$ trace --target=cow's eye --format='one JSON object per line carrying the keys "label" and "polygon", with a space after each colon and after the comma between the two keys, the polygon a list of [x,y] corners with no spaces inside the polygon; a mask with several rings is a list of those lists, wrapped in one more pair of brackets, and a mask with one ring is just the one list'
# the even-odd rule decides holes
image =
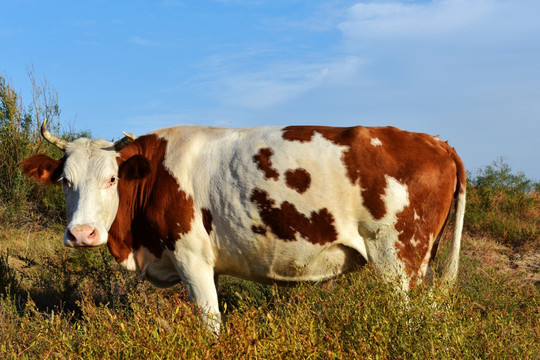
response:
{"label": "cow's eye", "polygon": [[116,176],[111,176],[111,177],[108,182],[106,186],[106,188],[108,188],[116,184],[118,180],[118,177]]}

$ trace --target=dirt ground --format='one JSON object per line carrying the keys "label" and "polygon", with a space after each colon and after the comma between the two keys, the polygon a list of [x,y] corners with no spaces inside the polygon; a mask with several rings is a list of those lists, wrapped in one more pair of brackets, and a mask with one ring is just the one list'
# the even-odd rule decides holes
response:
{"label": "dirt ground", "polygon": [[506,271],[516,275],[516,277],[522,275],[524,282],[532,284],[536,286],[540,286],[540,245],[537,243],[531,243],[519,248],[515,249],[499,244],[492,239],[484,237],[473,237],[464,233],[462,250],[462,254],[469,255],[479,259],[485,264],[497,267],[502,271]]}

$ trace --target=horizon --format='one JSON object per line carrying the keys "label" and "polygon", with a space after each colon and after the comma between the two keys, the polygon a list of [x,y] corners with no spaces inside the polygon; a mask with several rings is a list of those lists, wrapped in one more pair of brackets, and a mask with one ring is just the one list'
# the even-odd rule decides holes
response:
{"label": "horizon", "polygon": [[394,126],[401,129],[438,135],[454,147],[471,173],[504,158],[514,172],[521,172],[535,181],[540,180],[540,65],[540,24],[537,20],[540,3],[530,0],[341,1],[265,1],[230,0],[191,2],[186,1],[73,3],[26,1],[4,2],[0,20],[0,44],[5,55],[0,58],[0,74],[8,79],[27,105],[31,102],[31,83],[27,75],[27,68],[34,68],[38,83],[45,77],[49,86],[58,91],[61,123],[109,140],[118,139],[124,131],[140,135],[159,128],[189,123],[209,126],[242,127],[267,125]]}

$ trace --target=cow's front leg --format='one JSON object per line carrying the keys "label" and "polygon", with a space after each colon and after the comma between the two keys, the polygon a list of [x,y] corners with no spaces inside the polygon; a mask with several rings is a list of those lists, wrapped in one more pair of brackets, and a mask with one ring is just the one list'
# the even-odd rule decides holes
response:
{"label": "cow's front leg", "polygon": [[197,259],[193,257],[190,257],[181,262],[177,263],[177,269],[182,280],[188,291],[189,298],[198,306],[203,323],[206,327],[217,335],[219,335],[221,319],[218,300],[217,289],[213,267],[201,259]]}

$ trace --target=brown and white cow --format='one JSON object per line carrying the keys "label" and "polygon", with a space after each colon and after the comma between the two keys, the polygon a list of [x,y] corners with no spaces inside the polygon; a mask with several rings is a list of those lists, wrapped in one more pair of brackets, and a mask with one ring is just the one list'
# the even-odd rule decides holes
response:
{"label": "brown and white cow", "polygon": [[133,140],[127,137],[117,143],[81,138],[67,144],[47,131],[44,123],[42,129],[43,136],[64,150],[66,155],[59,161],[43,155],[34,155],[23,162],[22,169],[29,176],[45,184],[62,183],[65,195],[68,222],[63,242],[68,246],[94,246],[106,244],[120,264],[139,273],[157,286],[167,287],[183,281],[190,295],[207,316],[202,316],[208,326],[218,332],[220,316],[216,288],[218,275],[225,274],[260,282],[318,281],[358,269],[368,261],[387,279],[397,279],[404,290],[424,279],[455,199],[456,220],[449,258],[443,270],[442,279],[449,283],[456,278],[465,204],[465,169],[455,150],[437,137],[404,131],[391,127],[355,127],[345,128],[314,126],[265,127],[230,129],[201,126],[181,126],[159,130]]}

